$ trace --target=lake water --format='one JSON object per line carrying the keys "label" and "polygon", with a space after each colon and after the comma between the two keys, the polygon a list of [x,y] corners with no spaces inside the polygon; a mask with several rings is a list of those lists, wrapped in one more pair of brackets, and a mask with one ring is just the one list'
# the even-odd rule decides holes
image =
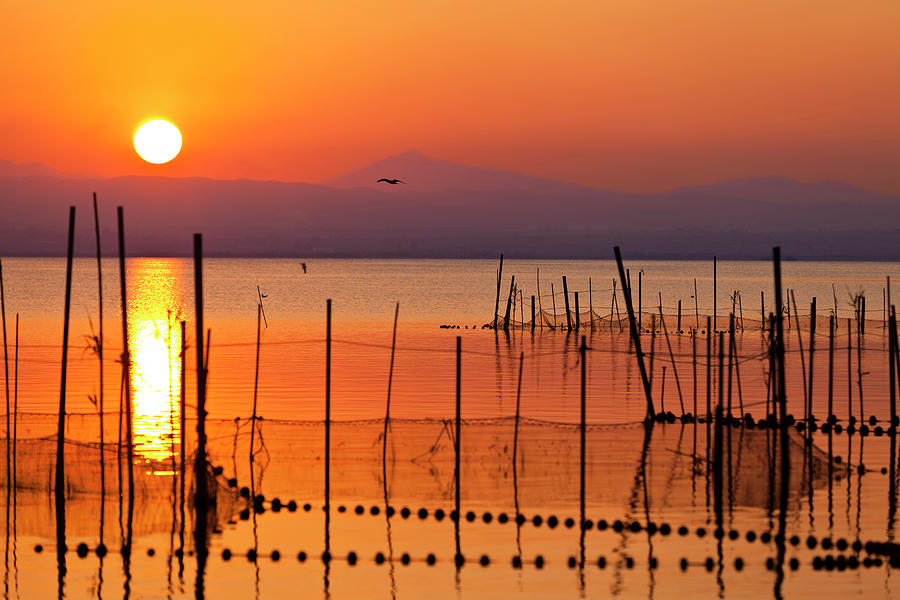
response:
{"label": "lake water", "polygon": [[[541,327],[514,327],[508,334],[481,328],[493,319],[497,290],[496,261],[346,260],[300,260],[209,259],[204,262],[205,324],[211,331],[207,409],[211,463],[223,469],[205,566],[190,556],[192,511],[181,517],[180,441],[191,451],[196,438],[193,265],[188,259],[135,258],[127,262],[128,331],[137,480],[131,554],[125,557],[116,450],[99,448],[99,364],[90,339],[99,332],[96,262],[77,258],[74,268],[67,393],[68,537],[63,593],[68,597],[282,597],[287,594],[332,597],[565,597],[624,596],[813,597],[823,582],[836,592],[892,597],[890,557],[823,545],[821,540],[887,541],[896,534],[897,464],[895,438],[887,435],[804,435],[793,430],[784,447],[775,431],[727,427],[718,442],[706,424],[641,425],[647,404],[627,326],[619,325],[625,309],[614,261],[505,261],[499,304],[502,317],[513,274],[525,301],[514,304],[518,322],[531,320],[531,295],[545,315]],[[645,333],[642,337],[656,409],[704,415],[722,397],[738,413],[766,416],[769,366],[760,316],[774,307],[770,262],[719,262],[714,286],[712,262],[631,261],[627,264]],[[41,598],[60,594],[51,489],[59,392],[65,259],[3,260],[9,344],[16,313],[20,314],[16,485],[8,499],[6,597]],[[786,263],[784,287],[795,292],[787,335],[787,408],[800,416],[812,367],[812,408],[821,423],[827,416],[830,380],[832,411],[843,426],[874,417],[883,430],[890,413],[886,328],[887,279],[900,277],[900,263]],[[117,261],[104,262],[104,441],[118,440],[122,338]],[[325,340],[325,303],[333,299],[332,386],[332,495],[327,540],[323,535]],[[453,566],[456,538],[452,520],[433,516],[454,509],[456,337],[461,337],[461,507],[475,518],[461,521],[459,537],[466,566]],[[580,534],[580,335],[586,336],[586,517],[610,526]],[[737,318],[732,380],[714,342],[708,363],[705,318],[714,312],[723,331],[733,310]],[[571,303],[598,320],[574,335],[549,326],[565,322],[564,275]],[[395,303],[400,305],[391,395],[388,459],[381,463]],[[245,485],[267,498],[259,515],[237,491]],[[257,380],[257,286],[265,296]],[[816,353],[809,355],[810,301],[817,301]],[[865,331],[859,331],[852,297],[866,295]],[[662,304],[669,336],[649,332]],[[837,327],[830,361],[828,317],[837,312]],[[667,524],[673,531],[648,535],[647,524]],[[101,560],[93,552],[101,538],[112,553]],[[272,511],[275,496],[300,508]],[[716,447],[725,457],[721,477],[713,467]],[[181,358],[181,320],[186,321],[186,359]],[[259,422],[250,422],[256,380]],[[93,553],[82,559],[74,551],[81,542]],[[184,555],[178,556],[181,529],[187,530]],[[319,558],[326,546],[335,558],[327,564]],[[186,410],[179,409],[183,374]],[[387,503],[399,512],[386,520]]]}

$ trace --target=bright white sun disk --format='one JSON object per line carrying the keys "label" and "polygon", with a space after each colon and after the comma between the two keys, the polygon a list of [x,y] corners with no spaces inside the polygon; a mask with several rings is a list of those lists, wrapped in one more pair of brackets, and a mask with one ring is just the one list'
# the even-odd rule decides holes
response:
{"label": "bright white sun disk", "polygon": [[182,144],[182,137],[178,129],[170,122],[163,120],[150,120],[140,126],[134,136],[134,147],[139,156],[146,161],[155,164],[160,164],[168,162],[175,158],[181,150]]}

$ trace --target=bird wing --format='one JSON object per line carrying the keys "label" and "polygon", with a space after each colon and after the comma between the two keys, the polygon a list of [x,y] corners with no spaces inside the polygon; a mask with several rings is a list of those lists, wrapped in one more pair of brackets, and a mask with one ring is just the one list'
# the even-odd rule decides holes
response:
{"label": "bird wing", "polygon": [[390,183],[390,181],[389,180],[385,178],[381,178],[376,181],[376,183],[381,182],[386,182]]}

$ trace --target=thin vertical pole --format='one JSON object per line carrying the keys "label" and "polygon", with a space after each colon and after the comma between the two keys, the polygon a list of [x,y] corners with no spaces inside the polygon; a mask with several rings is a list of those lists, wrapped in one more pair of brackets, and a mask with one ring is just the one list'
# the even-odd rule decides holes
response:
{"label": "thin vertical pole", "polygon": [[455,537],[456,549],[455,562],[457,566],[461,566],[462,560],[459,526],[462,518],[461,511],[461,398],[461,336],[457,336],[456,341],[456,395],[455,399],[456,403],[455,426],[455,508],[456,518]]}
{"label": "thin vertical pole", "polygon": [[[11,430],[11,419],[9,376],[8,353],[7,328],[5,314],[5,293],[3,284],[2,265],[2,260],[0,260],[0,320],[2,320],[3,347],[4,353],[5,396],[6,400],[7,461],[7,471],[9,474],[11,467],[11,442],[9,434]],[[8,476],[7,481],[9,487],[11,484],[11,480]]]}
{"label": "thin vertical pole", "polygon": [[55,478],[55,508],[57,535],[57,547],[58,579],[60,598],[63,594],[63,579],[66,572],[65,554],[66,550],[65,539],[66,525],[65,502],[66,498],[65,471],[65,453],[66,385],[69,329],[71,302],[72,274],[74,246],[75,207],[71,205],[69,213],[64,315],[61,368],[60,393],[57,435],[57,448]]}
{"label": "thin vertical pole", "polygon": [[806,416],[808,422],[811,422],[813,415],[813,410],[812,405],[814,396],[813,393],[813,382],[815,342],[817,319],[816,297],[813,297],[811,301],[810,329],[809,332],[809,367],[807,393],[808,393],[807,411]]}
{"label": "thin vertical pole", "polygon": [[129,514],[133,505],[134,493],[134,473],[133,420],[130,376],[131,372],[130,350],[128,343],[127,316],[126,276],[125,259],[124,226],[123,207],[117,206],[119,262],[120,288],[123,350],[124,389],[126,436],[126,446],[128,461],[127,467],[129,488]]}
{"label": "thin vertical pole", "polygon": [[677,319],[677,332],[681,334],[682,328],[681,322],[682,312],[682,300],[680,299],[678,300]]}
{"label": "thin vertical pole", "polygon": [[697,396],[698,398],[697,389],[697,346],[696,341],[697,331],[691,336],[692,340],[692,363],[693,385],[693,416],[696,420],[698,416],[697,409]]}
{"label": "thin vertical pole", "polygon": [[700,328],[699,309],[698,290],[696,278],[695,277],[693,281],[694,285],[695,314],[696,322],[696,328],[699,332]]}
{"label": "thin vertical pole", "polygon": [[387,392],[386,407],[384,423],[382,457],[383,477],[385,488],[387,490],[386,471],[387,440],[389,431],[390,417],[392,382],[395,358],[397,329],[399,313],[399,302],[396,303],[395,310],[390,360]]}
{"label": "thin vertical pole", "polygon": [[[662,307],[662,303],[661,292],[659,294],[659,304],[660,324],[663,331],[676,383],[681,411],[681,415],[684,416],[685,412],[682,393],[679,376],[678,377],[677,367],[664,318]],[[679,301],[679,322],[680,320],[680,299]]]}
{"label": "thin vertical pole", "polygon": [[[207,481],[206,454],[205,408],[206,392],[206,373],[204,367],[206,357],[204,348],[203,275],[202,264],[203,254],[201,234],[194,234],[193,240],[194,246],[195,304],[196,352],[197,412],[198,421],[197,426],[198,437],[194,468],[196,486],[195,493],[195,502],[198,518],[202,519],[204,528],[209,498]],[[205,531],[199,531],[199,522],[197,533],[202,534],[205,541]],[[205,551],[205,548],[198,548],[198,551]]]}
{"label": "thin vertical pole", "polygon": [[513,292],[515,284],[515,276],[513,275],[511,279],[510,287],[508,297],[505,313],[503,329],[508,332],[511,315],[511,305],[513,297]]}
{"label": "thin vertical pole", "polygon": [[852,421],[853,417],[852,402],[852,320],[849,316],[847,319],[847,333],[848,337],[847,352],[847,364],[848,386],[848,420]]}
{"label": "thin vertical pole", "polygon": [[861,318],[857,323],[857,367],[859,399],[860,422],[865,421],[863,398],[863,388],[862,379],[863,375],[861,359],[865,321],[865,297],[862,297],[861,304]]}
{"label": "thin vertical pole", "polygon": [[537,292],[538,312],[540,315],[540,329],[544,328],[543,327],[543,319],[542,300],[540,288],[540,282],[539,267],[536,272],[537,284]]}
{"label": "thin vertical pole", "polygon": [[785,354],[783,326],[782,289],[780,246],[773,248],[773,259],[774,281],[776,304],[776,354],[778,370],[777,383],[777,396],[780,403],[780,407],[779,420],[782,425],[786,424],[786,396],[784,354]]}
{"label": "thin vertical pole", "polygon": [[555,292],[553,283],[551,281],[551,295],[553,314],[553,328],[554,330],[557,326],[556,307]]}
{"label": "thin vertical pole", "polygon": [[584,529],[585,509],[586,481],[586,375],[587,371],[586,358],[587,347],[585,337],[582,336],[579,350],[581,361],[581,381],[580,410],[580,521],[581,519],[580,528]]}
{"label": "thin vertical pole", "polygon": [[712,381],[711,371],[712,367],[712,335],[711,318],[707,315],[706,324],[706,395],[706,411],[707,419],[710,419],[712,414],[711,409]]}
{"label": "thin vertical pole", "polygon": [[734,358],[733,353],[735,328],[734,319],[734,313],[730,313],[729,324],[728,370],[727,389],[727,414],[729,418],[732,416],[732,385],[733,363]]}
{"label": "thin vertical pole", "polygon": [[594,314],[592,302],[592,282],[590,277],[589,280],[589,318],[590,326],[593,331],[594,328]]}
{"label": "thin vertical pole", "polygon": [[496,294],[495,307],[493,326],[496,330],[499,308],[499,300],[501,288],[502,275],[503,261],[503,254],[500,254],[500,260],[499,267],[497,273]]}
{"label": "thin vertical pole", "polygon": [[[638,277],[638,284],[639,289],[638,300],[638,326],[642,328],[642,270],[639,270]],[[630,285],[629,290],[630,292]]]}
{"label": "thin vertical pole", "polygon": [[889,395],[890,401],[890,406],[891,424],[893,425],[896,415],[896,384],[895,361],[895,321],[892,313],[889,318],[888,334],[889,338],[888,350],[889,358],[889,368],[890,374],[889,379],[890,391]]}
{"label": "thin vertical pole", "polygon": [[834,347],[835,315],[830,315],[829,320],[829,335],[828,390],[828,415],[827,417],[830,424],[834,417],[833,404],[833,382],[834,360]]}
{"label": "thin vertical pole", "polygon": [[566,276],[562,276],[563,289],[564,295],[566,314],[567,329],[569,332],[572,328],[570,308]]}
{"label": "thin vertical pole", "polygon": [[179,407],[180,415],[180,467],[179,471],[180,477],[180,501],[182,537],[183,539],[185,489],[186,477],[185,471],[186,467],[186,386],[187,382],[186,361],[187,342],[186,341],[186,321],[180,321],[181,347],[180,358],[181,358],[180,381]]}
{"label": "thin vertical pole", "polygon": [[764,291],[760,291],[761,303],[761,329],[764,333],[766,327],[765,304]]}
{"label": "thin vertical pole", "polygon": [[[332,349],[332,300],[327,298],[326,305],[326,358],[325,373],[326,377],[325,398],[325,478],[324,500],[325,502],[326,520],[329,516],[330,510],[330,445],[331,411],[331,371]],[[328,534],[326,522],[326,537]]]}
{"label": "thin vertical pole", "polygon": [[715,255],[713,258],[713,327],[716,328],[718,327],[717,322],[717,258]]}
{"label": "thin vertical pole", "polygon": [[576,290],[574,293],[575,311],[575,328],[576,330],[580,329],[580,313],[579,298],[579,294]]}
{"label": "thin vertical pole", "polygon": [[[98,205],[96,191],[92,195],[95,234],[98,286],[98,335],[96,341],[96,347],[98,359],[99,379],[98,407],[99,421],[100,465],[101,492],[105,500],[105,456],[104,423],[104,365],[103,348],[104,344],[103,321],[103,295],[102,274],[100,233]],[[99,543],[103,544],[103,522],[105,518],[105,501],[101,502],[100,527],[100,536]]]}

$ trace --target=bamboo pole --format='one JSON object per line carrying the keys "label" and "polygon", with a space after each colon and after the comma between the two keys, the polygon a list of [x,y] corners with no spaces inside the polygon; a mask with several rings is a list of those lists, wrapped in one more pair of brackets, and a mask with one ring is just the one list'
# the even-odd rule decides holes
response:
{"label": "bamboo pole", "polygon": [[456,395],[455,434],[454,438],[455,444],[455,512],[456,516],[455,523],[455,544],[456,548],[455,559],[455,563],[457,567],[461,567],[463,560],[459,526],[462,519],[461,510],[461,388],[461,337],[457,335],[456,342]]}
{"label": "bamboo pole", "polygon": [[553,283],[551,281],[551,294],[553,313],[553,329],[557,329],[556,303],[555,296],[555,292]]}
{"label": "bamboo pole", "polygon": [[586,338],[582,336],[579,350],[581,361],[581,375],[580,414],[580,521],[580,530],[584,531],[585,524],[586,475],[586,378],[587,368],[586,359],[587,353]]}
{"label": "bamboo pole", "polygon": [[[630,328],[643,385],[647,404],[647,418],[652,420],[655,416],[655,412],[649,380],[643,359],[643,355],[641,351],[640,336],[634,314],[631,297],[630,289],[623,290],[623,292],[629,317]],[[619,247],[615,246],[614,251],[618,267],[620,280],[626,281],[626,277]]]}
{"label": "bamboo pole", "polygon": [[[103,348],[104,344],[103,313],[103,294],[100,233],[98,205],[96,191],[92,195],[95,236],[98,286],[98,334],[96,342],[96,347],[98,358],[99,380],[98,404],[99,426],[101,492],[105,500],[105,460],[104,425],[104,361]],[[100,528],[100,536],[99,543],[103,544],[103,527],[105,502],[101,501]]]}
{"label": "bamboo pole", "polygon": [[493,326],[496,330],[499,308],[499,302],[501,287],[502,278],[503,256],[501,253],[499,267],[497,271],[496,293],[495,306]]}
{"label": "bamboo pole", "polygon": [[807,384],[804,353],[803,352],[802,335],[799,320],[799,314],[793,289],[789,290],[790,299],[794,308],[794,319],[797,333],[799,354],[801,369],[801,377],[803,388],[803,395],[804,405],[803,403],[804,419],[810,401]]}
{"label": "bamboo pole", "polygon": [[392,382],[395,358],[397,329],[399,313],[399,302],[396,303],[395,310],[390,360],[387,390],[387,397],[384,423],[383,436],[382,460],[384,485],[387,486],[386,479],[386,468],[387,442],[389,430],[391,400]]}
{"label": "bamboo pole", "polygon": [[580,329],[580,313],[579,298],[579,294],[576,290],[574,293],[575,313],[575,329],[576,331]]}
{"label": "bamboo pole", "polygon": [[729,316],[729,327],[728,358],[728,369],[727,392],[727,414],[730,419],[732,416],[732,384],[733,362],[734,358],[733,354],[735,329],[734,316],[733,311]]}
{"label": "bamboo pole", "polygon": [[809,355],[808,392],[808,397],[806,418],[808,422],[812,422],[813,416],[813,410],[812,405],[814,396],[813,393],[814,370],[815,337],[816,333],[817,317],[816,297],[813,297],[811,301],[810,330],[809,328]]}
{"label": "bamboo pole", "polygon": [[833,382],[834,360],[834,347],[835,315],[830,315],[829,320],[829,351],[828,374],[828,393],[827,397],[828,405],[828,422],[833,424],[834,420],[833,401]]}
{"label": "bamboo pole", "polygon": [[706,368],[706,410],[707,421],[711,418],[712,414],[711,409],[712,379],[711,375],[712,361],[712,335],[711,318],[707,315],[706,338],[707,343],[706,346],[707,353]]}
{"label": "bamboo pole", "polygon": [[713,258],[713,325],[715,331],[718,328],[717,317],[717,258],[715,255]]}
{"label": "bamboo pole", "polygon": [[696,328],[699,332],[700,328],[699,307],[698,292],[697,281],[695,277],[693,281],[694,285],[695,314],[696,322]]}
{"label": "bamboo pole", "polygon": [[[66,570],[65,554],[66,550],[66,513],[65,509],[66,495],[65,460],[65,434],[67,366],[69,334],[74,246],[75,206],[71,206],[69,212],[64,315],[62,349],[59,409],[58,413],[57,444],[55,478],[55,509],[57,536],[57,554],[59,595],[63,596],[63,583]],[[3,317],[5,327],[5,315]]]}
{"label": "bamboo pole", "polygon": [[325,373],[326,377],[325,398],[325,467],[324,498],[326,517],[326,538],[330,538],[330,529],[329,525],[330,515],[330,460],[331,446],[330,442],[331,426],[331,373],[332,351],[332,299],[326,299],[326,356]]}
{"label": "bamboo pole", "polygon": [[[643,272],[641,268],[638,273],[638,285],[639,289],[638,300],[638,324],[639,328],[642,328],[642,274]],[[630,289],[630,283],[629,285],[629,291]]]}
{"label": "bamboo pole", "polygon": [[566,276],[562,276],[563,289],[565,304],[566,315],[567,331],[571,331],[572,327],[570,308]]}
{"label": "bamboo pole", "polygon": [[889,394],[890,402],[890,410],[891,424],[893,424],[897,415],[896,410],[896,384],[895,361],[895,329],[896,325],[892,314],[889,319],[888,335],[889,337],[888,351],[889,357],[889,382],[890,390]]}
{"label": "bamboo pole", "polygon": [[198,552],[205,553],[207,511],[210,499],[207,480],[206,435],[205,425],[206,411],[205,407],[206,397],[206,371],[204,367],[206,356],[204,349],[204,311],[202,234],[194,234],[193,241],[194,246],[195,312],[196,342],[197,416],[197,449],[194,462],[195,490],[195,504],[197,519],[195,532]]}
{"label": "bamboo pole", "polygon": [[679,334],[682,333],[682,300],[680,299],[678,300],[677,317],[677,331]]}
{"label": "bamboo pole", "polygon": [[[6,411],[7,451],[6,455],[7,459],[7,475],[11,472],[11,444],[10,435],[12,418],[11,418],[10,395],[9,376],[8,353],[7,330],[5,311],[5,294],[3,282],[2,259],[0,259],[0,320],[2,320],[3,347],[4,353],[5,396],[6,400]],[[7,486],[11,490],[11,478],[7,476]]]}
{"label": "bamboo pole", "polygon": [[537,270],[537,291],[538,311],[540,315],[540,329],[543,329],[543,317],[542,300],[540,288],[540,284],[539,267]]}
{"label": "bamboo pole", "polygon": [[693,385],[693,416],[696,420],[698,416],[697,409],[697,359],[696,330],[691,337],[692,339],[692,363]]}
{"label": "bamboo pole", "polygon": [[854,420],[852,406],[852,320],[849,316],[847,319],[847,333],[848,337],[847,352],[847,364],[848,386],[848,419],[851,424]]}

